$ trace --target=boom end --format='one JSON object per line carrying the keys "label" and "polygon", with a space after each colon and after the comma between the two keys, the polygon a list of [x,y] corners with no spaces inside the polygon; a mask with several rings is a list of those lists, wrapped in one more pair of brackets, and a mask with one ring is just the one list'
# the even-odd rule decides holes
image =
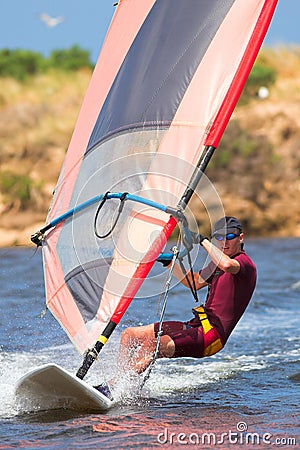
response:
{"label": "boom end", "polygon": [[31,241],[38,247],[42,246],[42,243],[44,235],[40,230],[31,235]]}

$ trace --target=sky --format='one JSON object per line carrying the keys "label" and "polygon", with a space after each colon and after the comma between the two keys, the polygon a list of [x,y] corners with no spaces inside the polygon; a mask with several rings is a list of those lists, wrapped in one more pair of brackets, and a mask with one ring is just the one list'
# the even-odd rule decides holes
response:
{"label": "sky", "polygon": [[[91,59],[95,64],[103,41],[115,9],[113,5],[116,0],[1,0],[0,25],[0,49],[6,48],[13,49],[20,48],[39,52],[48,57],[53,49],[66,49],[77,43],[81,48],[90,51]],[[300,45],[300,30],[299,26],[300,8],[300,0],[278,0],[278,5],[263,45],[273,46],[278,45]],[[63,21],[52,27],[47,26],[40,16],[45,13],[52,17],[63,17]]]}

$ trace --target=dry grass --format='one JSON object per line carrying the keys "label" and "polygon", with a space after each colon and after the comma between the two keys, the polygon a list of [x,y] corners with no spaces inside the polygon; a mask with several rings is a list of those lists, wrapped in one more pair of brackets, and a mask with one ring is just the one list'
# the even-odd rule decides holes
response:
{"label": "dry grass", "polygon": [[262,49],[258,57],[258,61],[267,65],[275,69],[277,73],[279,78],[294,78],[296,74],[300,74],[300,47],[292,46],[288,47],[278,46],[280,47],[268,48],[262,48]]}
{"label": "dry grass", "polygon": [[[69,73],[53,71],[34,77],[23,83],[10,79],[1,79],[0,88],[0,171],[8,170],[21,175],[27,175],[41,191],[35,191],[36,207],[31,213],[35,220],[44,220],[52,192],[55,186],[61,165],[73,131],[82,101],[91,77],[91,71],[84,69],[77,72]],[[258,61],[276,69],[277,77],[276,83],[271,87],[269,99],[261,101],[255,98],[248,104],[237,109],[233,116],[253,139],[268,139],[274,148],[274,155],[280,157],[280,176],[268,167],[260,167],[259,174],[247,173],[249,179],[245,186],[255,185],[255,177],[263,178],[268,189],[261,188],[261,204],[268,203],[264,211],[252,202],[244,208],[246,196],[235,197],[234,205],[225,184],[218,186],[225,206],[230,205],[231,213],[239,214],[247,221],[247,213],[252,226],[257,218],[257,230],[266,221],[276,223],[279,209],[288,211],[290,229],[300,229],[294,221],[299,221],[300,213],[298,201],[292,201],[296,186],[299,193],[299,162],[298,151],[300,128],[300,48],[290,47],[280,47],[272,49],[265,48],[259,53]],[[6,205],[0,192],[0,228],[9,226],[16,219],[17,205]],[[279,181],[274,188],[274,176],[278,176]],[[226,172],[226,176],[230,181],[230,174]],[[290,193],[289,186],[294,186]],[[263,202],[263,195],[267,200]]]}
{"label": "dry grass", "polygon": [[258,57],[258,61],[271,67],[277,72],[277,81],[272,93],[277,100],[283,100],[285,101],[298,99],[300,102],[300,91],[299,87],[300,83],[300,47],[275,47],[277,48],[268,49],[263,48]]}
{"label": "dry grass", "polygon": [[[45,216],[59,173],[79,111],[84,95],[91,77],[91,71],[84,69],[77,72],[68,73],[56,71],[50,71],[45,74],[34,77],[23,83],[7,78],[0,81],[0,176],[8,172],[31,180],[32,187],[29,201],[26,203],[34,207],[34,213],[40,212],[40,217]],[[10,201],[8,194],[4,195],[0,193],[0,226],[14,220],[15,214],[22,209],[21,203],[11,195]]]}
{"label": "dry grass", "polygon": [[24,156],[32,161],[43,154],[47,154],[49,147],[59,147],[66,150],[85,92],[91,76],[91,71],[82,70],[68,74],[56,71],[37,76],[24,84],[11,79],[2,79],[0,86],[0,111],[1,115],[0,124],[1,148],[1,163],[10,164]]}

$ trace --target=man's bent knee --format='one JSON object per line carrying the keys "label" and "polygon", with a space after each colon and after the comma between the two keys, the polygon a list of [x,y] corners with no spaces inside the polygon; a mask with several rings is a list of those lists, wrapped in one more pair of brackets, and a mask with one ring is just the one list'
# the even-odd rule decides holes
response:
{"label": "man's bent knee", "polygon": [[153,325],[145,325],[147,326],[133,327],[129,327],[127,328],[122,332],[121,339],[124,342],[143,341],[154,338],[154,330]]}
{"label": "man's bent knee", "polygon": [[167,335],[161,337],[159,349],[159,357],[164,357],[169,358],[173,357],[173,356],[175,352],[175,344],[171,337]]}

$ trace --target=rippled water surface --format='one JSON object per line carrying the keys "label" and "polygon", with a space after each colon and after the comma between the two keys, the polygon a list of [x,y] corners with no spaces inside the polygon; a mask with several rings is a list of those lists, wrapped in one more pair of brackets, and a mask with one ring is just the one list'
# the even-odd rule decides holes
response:
{"label": "rippled water surface", "polygon": [[[37,411],[23,414],[15,405],[14,390],[17,380],[31,368],[49,362],[55,362],[74,373],[81,363],[81,357],[72,346],[64,332],[49,312],[43,318],[39,318],[45,304],[41,256],[29,248],[0,249],[0,300],[1,304],[0,351],[0,448],[39,448],[92,449],[174,447],[191,446],[201,448],[270,448],[270,445],[300,448],[299,427],[300,353],[299,320],[300,278],[299,265],[300,239],[252,239],[247,242],[247,250],[258,266],[258,285],[250,306],[229,340],[225,349],[213,357],[198,361],[193,359],[161,360],[157,363],[145,387],[141,393],[127,379],[117,388],[116,395],[118,399],[117,405],[105,414],[83,414],[65,411]],[[157,298],[145,301],[137,300],[131,306],[121,326],[115,332],[103,352],[100,364],[95,365],[86,380],[92,383],[111,376],[115,373],[115,357],[122,327],[135,323],[146,323],[157,319],[156,312]],[[165,319],[187,319],[194,304],[189,291],[181,285],[171,290]],[[151,283],[145,288],[151,290]],[[152,283],[158,282],[154,276]]]}

